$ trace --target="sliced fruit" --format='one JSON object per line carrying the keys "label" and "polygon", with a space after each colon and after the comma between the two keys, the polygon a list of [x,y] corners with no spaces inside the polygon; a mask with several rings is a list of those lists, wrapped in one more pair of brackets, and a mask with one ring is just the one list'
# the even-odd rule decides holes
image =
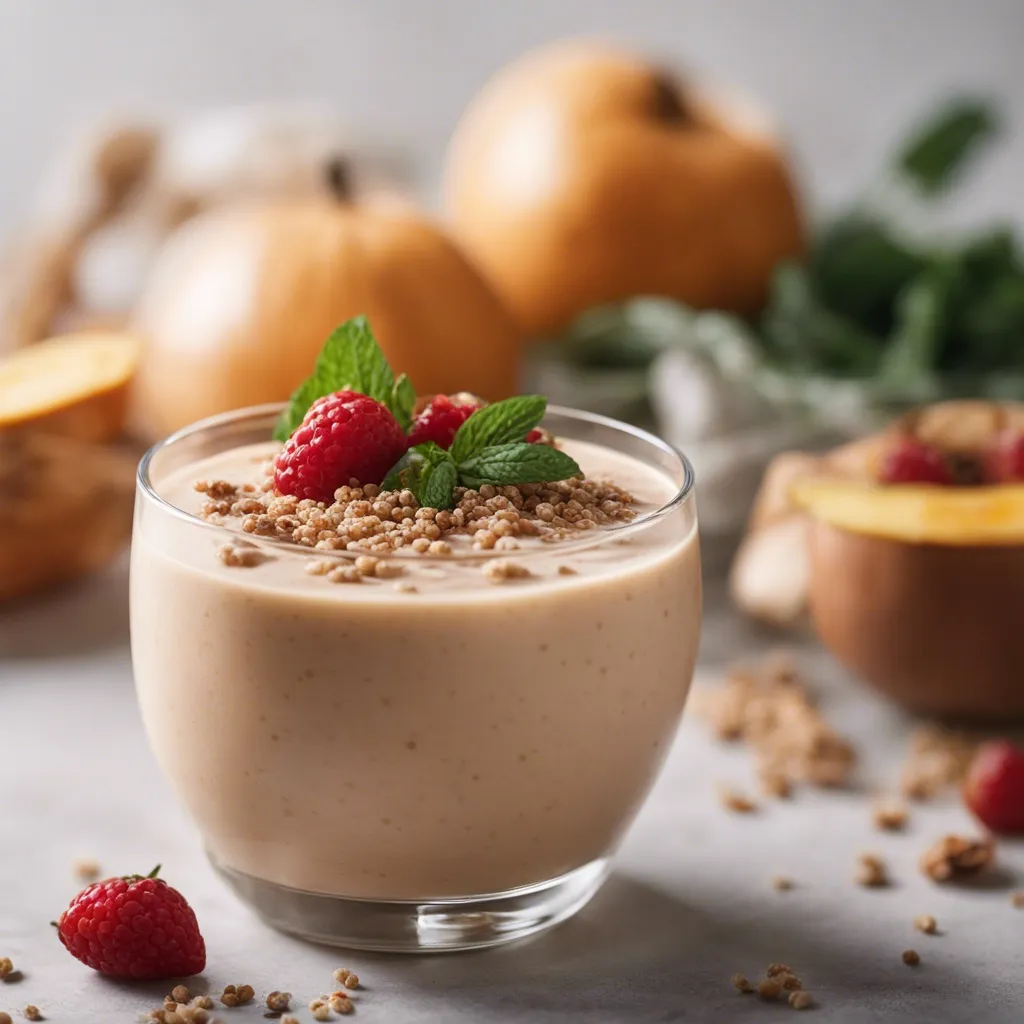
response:
{"label": "sliced fruit", "polygon": [[140,353],[140,341],[132,335],[112,332],[97,332],[61,336],[15,351],[0,361],[0,429],[29,426],[35,431],[74,437],[81,440],[102,442],[117,436],[124,428],[129,383],[134,373]]}
{"label": "sliced fruit", "polygon": [[987,487],[953,488],[923,485],[881,486],[863,482],[819,477],[795,481],[791,491],[793,502],[819,521],[850,532],[910,543],[961,546],[1024,545],[1024,486],[1016,485]]}

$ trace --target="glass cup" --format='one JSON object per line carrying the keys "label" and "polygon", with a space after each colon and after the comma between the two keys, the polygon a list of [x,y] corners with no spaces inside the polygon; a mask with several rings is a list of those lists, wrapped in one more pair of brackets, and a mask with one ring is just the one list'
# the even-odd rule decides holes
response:
{"label": "glass cup", "polygon": [[[151,449],[140,463],[131,571],[131,639],[137,691],[149,740],[158,761],[201,832],[212,863],[236,893],[272,926],[317,942],[366,949],[420,952],[474,948],[510,941],[551,926],[579,910],[600,887],[617,844],[642,804],[670,746],[688,693],[699,641],[701,606],[700,564],[692,470],[683,456],[650,434],[600,416],[552,407],[543,425],[557,437],[598,445],[656,471],[671,499],[629,523],[589,531],[555,544],[528,543],[515,552],[467,551],[444,557],[394,554],[424,581],[417,594],[389,579],[340,586],[303,570],[315,559],[349,564],[359,552],[312,550],[279,540],[248,535],[264,560],[250,568],[225,566],[217,551],[240,534],[175,507],[165,495],[200,460],[269,438],[278,407],[239,410],[187,427]],[[492,557],[514,557],[532,576],[495,586],[480,569]]]}

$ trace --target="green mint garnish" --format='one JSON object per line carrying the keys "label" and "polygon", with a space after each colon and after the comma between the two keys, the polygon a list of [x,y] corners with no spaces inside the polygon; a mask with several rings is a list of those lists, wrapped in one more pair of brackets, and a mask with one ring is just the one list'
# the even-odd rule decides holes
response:
{"label": "green mint garnish", "polygon": [[571,457],[559,450],[548,445],[526,443],[521,441],[485,447],[458,465],[459,482],[463,485],[477,490],[483,483],[497,486],[556,481],[582,475],[581,469]]}
{"label": "green mint garnish", "polygon": [[416,398],[415,388],[406,374],[402,373],[394,382],[392,394],[392,400],[389,407],[398,422],[404,431],[408,432],[413,420],[413,410],[415,406]]}
{"label": "green mint garnish", "polygon": [[530,431],[539,425],[546,411],[547,400],[544,396],[528,395],[515,397],[486,406],[473,413],[458,430],[451,446],[452,457],[459,464],[484,448],[523,440]]}
{"label": "green mint garnish", "polygon": [[274,440],[285,441],[301,423],[308,409],[317,399],[340,390],[352,390],[366,395],[386,405],[405,430],[411,421],[412,404],[416,398],[407,378],[403,377],[396,381],[393,372],[375,339],[366,316],[357,316],[340,325],[328,338],[316,361],[313,374],[297,388],[275,426]]}
{"label": "green mint garnish", "polygon": [[[479,408],[458,429],[449,452],[431,441],[409,450],[391,470],[381,485],[384,490],[410,489],[422,507],[451,509],[456,485],[477,489],[484,484],[499,486],[556,481],[583,474],[575,461],[564,453],[547,445],[526,444],[525,437],[542,421],[548,402],[542,395],[517,396]],[[320,398],[343,389],[367,395],[386,406],[406,433],[412,424],[417,393],[405,373],[396,377],[376,341],[366,316],[357,316],[338,327],[328,338],[316,362],[313,373],[296,390],[278,420],[273,437],[283,443],[301,423],[312,404]]]}

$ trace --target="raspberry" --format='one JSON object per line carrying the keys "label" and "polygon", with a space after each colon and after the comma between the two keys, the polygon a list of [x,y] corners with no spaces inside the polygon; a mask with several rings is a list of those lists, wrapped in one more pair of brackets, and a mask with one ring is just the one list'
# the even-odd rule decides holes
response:
{"label": "raspberry", "polygon": [[150,979],[190,976],[202,972],[206,964],[206,949],[194,912],[181,894],[156,877],[157,868],[149,877],[133,876],[112,878],[92,884],[77,895],[57,923],[59,939],[72,955],[91,968],[111,977]]}
{"label": "raspberry", "polygon": [[1024,481],[1024,434],[1011,432],[1000,435],[992,449],[985,454],[985,476],[987,481],[993,483],[1008,483]]}
{"label": "raspberry", "polygon": [[316,400],[299,426],[285,444],[275,461],[274,483],[278,493],[318,501],[331,502],[336,489],[355,479],[361,484],[379,484],[404,453],[407,446],[405,434],[388,409],[368,396],[350,391],[340,391]]}
{"label": "raspberry", "polygon": [[905,439],[888,452],[882,464],[879,475],[880,482],[887,484],[933,484],[950,486],[954,483],[953,476],[945,457],[939,450],[915,440]]}
{"label": "raspberry", "polygon": [[449,448],[459,427],[476,411],[485,404],[474,396],[466,395],[451,396],[443,395],[435,395],[413,423],[408,440],[409,447],[432,441],[445,449]]}
{"label": "raspberry", "polygon": [[1005,741],[991,741],[980,746],[970,766],[965,783],[963,794],[966,805],[982,824],[994,832],[1005,834],[1024,834],[1024,751]]}

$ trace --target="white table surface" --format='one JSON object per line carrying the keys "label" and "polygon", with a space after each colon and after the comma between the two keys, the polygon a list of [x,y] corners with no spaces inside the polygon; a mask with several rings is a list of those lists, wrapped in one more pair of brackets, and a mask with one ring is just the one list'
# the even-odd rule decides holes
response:
{"label": "white table surface", "polygon": [[[794,1011],[734,993],[729,979],[736,970],[756,978],[769,962],[782,961],[798,972],[819,1003],[814,1018],[831,1022],[1024,1022],[1024,913],[1009,906],[1008,886],[1024,884],[1024,843],[1000,847],[1001,871],[979,888],[939,888],[918,874],[915,861],[926,843],[947,831],[973,828],[956,801],[915,810],[906,835],[880,835],[871,828],[866,794],[801,791],[792,802],[774,802],[757,816],[729,815],[716,802],[715,782],[751,783],[751,759],[741,748],[716,745],[696,721],[685,722],[658,784],[623,845],[613,877],[581,915],[549,933],[511,946],[477,953],[417,958],[346,953],[301,943],[267,929],[217,881],[204,859],[199,838],[173,800],[145,746],[133,695],[127,639],[126,575],[123,563],[86,584],[0,614],[0,953],[12,957],[25,977],[0,986],[0,1008],[13,1013],[31,1001],[52,1021],[130,1021],[158,1002],[167,985],[114,985],[67,956],[49,925],[77,889],[70,867],[76,856],[94,856],[109,874],[144,872],[161,861],[165,878],[183,890],[197,911],[210,953],[204,983],[217,992],[229,981],[302,994],[300,1021],[312,1020],[303,1002],[332,987],[331,970],[340,964],[355,969],[365,983],[354,1020],[400,1024],[419,1022],[694,1022],[711,1024],[778,1019]],[[892,780],[902,754],[908,722],[855,687],[819,652],[807,644],[804,665],[825,691],[824,708],[860,748],[864,789]],[[711,678],[727,660],[765,648],[772,639],[733,617],[711,572],[700,678]],[[850,881],[855,855],[868,849],[886,857],[896,884],[888,890],[859,890]],[[941,936],[915,934],[911,920],[923,912],[938,917]],[[222,1013],[225,1022],[262,1020],[259,1004]],[[776,872],[793,877],[796,889],[775,893],[769,881]],[[912,946],[923,958],[917,969],[903,965],[900,952]]]}

